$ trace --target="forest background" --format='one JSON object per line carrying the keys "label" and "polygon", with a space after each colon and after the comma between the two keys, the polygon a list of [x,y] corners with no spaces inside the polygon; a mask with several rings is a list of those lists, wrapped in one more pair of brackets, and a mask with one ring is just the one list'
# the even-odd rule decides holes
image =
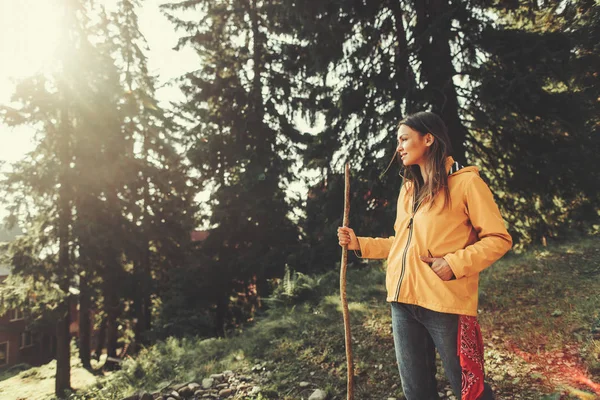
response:
{"label": "forest background", "polygon": [[[0,108],[3,130],[26,126],[35,132],[32,151],[4,168],[1,189],[7,229],[19,229],[22,234],[2,248],[4,263],[12,267],[12,274],[2,289],[3,307],[29,309],[33,329],[57,325],[57,395],[69,389],[69,302],[78,301],[80,317],[79,355],[84,366],[90,367],[90,321],[92,309],[103,336],[98,351],[114,358],[126,343],[131,351],[171,336],[221,336],[252,318],[287,269],[308,274],[334,270],[340,254],[335,231],[341,224],[343,197],[342,164],[349,162],[353,171],[351,227],[370,236],[390,236],[401,179],[396,165],[383,174],[394,155],[397,125],[403,116],[422,110],[436,111],[448,124],[457,161],[478,166],[493,191],[519,252],[532,244],[560,241],[575,235],[597,235],[600,228],[598,156],[600,149],[600,2],[593,0],[534,1],[452,0],[408,1],[188,0],[159,6],[180,39],[172,46],[195,56],[196,63],[170,83],[182,93],[181,100],[161,103],[157,96],[159,78],[148,69],[148,46],[138,22],[139,0],[61,0],[58,46],[44,69],[17,82],[10,101]],[[203,241],[191,241],[193,231],[202,231]]]}

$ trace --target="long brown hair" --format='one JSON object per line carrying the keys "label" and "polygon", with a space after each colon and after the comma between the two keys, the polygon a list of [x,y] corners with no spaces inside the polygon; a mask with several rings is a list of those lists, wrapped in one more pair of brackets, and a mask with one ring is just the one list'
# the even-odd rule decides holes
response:
{"label": "long brown hair", "polygon": [[429,207],[433,206],[433,199],[438,192],[444,191],[445,208],[450,205],[450,194],[448,186],[448,174],[445,165],[447,157],[452,154],[452,148],[446,125],[440,117],[434,113],[430,112],[418,112],[403,119],[398,126],[405,125],[424,136],[428,133],[434,136],[435,140],[426,152],[426,170],[429,176],[425,180],[418,165],[403,166],[399,153],[397,156],[402,166],[401,173],[404,179],[411,182],[414,195],[415,204],[420,204],[424,202],[430,202]]}

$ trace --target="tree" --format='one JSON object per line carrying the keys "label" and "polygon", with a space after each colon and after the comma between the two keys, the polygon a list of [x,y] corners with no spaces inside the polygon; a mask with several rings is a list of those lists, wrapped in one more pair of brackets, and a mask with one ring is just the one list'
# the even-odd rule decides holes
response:
{"label": "tree", "polygon": [[[316,205],[333,201],[335,183],[344,163],[349,161],[353,170],[353,198],[352,226],[360,232],[385,236],[391,234],[397,196],[401,182],[395,167],[385,174],[395,157],[397,124],[404,116],[421,110],[430,109],[440,114],[446,121],[451,132],[455,158],[462,162],[467,157],[464,144],[467,133],[462,97],[462,88],[457,85],[457,79],[473,61],[475,52],[474,43],[487,21],[479,11],[485,2],[421,1],[385,1],[377,2],[331,1],[315,2],[290,0],[286,2],[289,9],[287,17],[295,33],[295,63],[289,67],[290,73],[299,73],[303,76],[304,111],[313,121],[322,115],[325,127],[311,138],[302,154],[304,166],[321,172],[322,179],[314,184],[310,201]],[[328,225],[319,227],[306,225],[305,230],[311,249],[323,246],[312,237],[335,234],[335,225],[339,225],[338,215],[312,219]],[[321,257],[327,252],[332,260],[337,249],[330,244],[318,251]]]}
{"label": "tree", "polygon": [[120,70],[121,79],[124,89],[121,103],[124,120],[121,130],[122,135],[132,141],[133,147],[128,169],[131,173],[125,183],[123,215],[129,215],[128,236],[132,238],[124,253],[133,266],[130,278],[134,289],[131,296],[133,311],[135,342],[141,344],[148,343],[147,333],[151,328],[152,296],[168,290],[167,271],[181,266],[186,257],[191,232],[194,228],[196,211],[193,202],[196,191],[189,176],[188,167],[176,147],[180,145],[176,130],[180,129],[169,114],[159,106],[156,97],[156,78],[149,74],[145,53],[149,48],[139,28],[136,10],[139,6],[139,0],[120,0],[110,22],[118,29],[112,40],[115,45],[115,57]]}
{"label": "tree", "polygon": [[525,244],[543,239],[562,236],[567,229],[576,228],[587,232],[597,219],[598,195],[596,188],[599,183],[597,174],[590,174],[599,146],[597,131],[599,86],[595,65],[599,65],[597,46],[599,5],[586,1],[565,1],[530,5],[522,5],[500,11],[504,22],[497,27],[486,29],[479,44],[488,56],[481,68],[471,71],[480,84],[472,94],[470,111],[473,116],[470,145],[476,158],[486,166],[485,171],[496,190],[517,241]]}
{"label": "tree", "polygon": [[[300,137],[290,122],[294,112],[284,100],[294,92],[296,81],[287,77],[278,53],[285,43],[281,35],[270,33],[282,28],[276,15],[281,12],[282,3],[253,0],[240,1],[212,1],[182,2],[165,5],[164,9],[177,28],[185,32],[178,46],[192,46],[199,55],[199,69],[180,78],[181,87],[188,100],[179,107],[189,126],[186,133],[190,161],[198,171],[202,190],[210,190],[210,234],[200,247],[209,262],[203,267],[212,278],[211,303],[215,305],[216,334],[222,335],[230,296],[246,285],[256,276],[260,294],[267,291],[267,279],[282,273],[286,260],[287,246],[298,241],[298,235],[289,218],[290,206],[286,201],[285,186],[290,181],[290,143]],[[195,8],[200,18],[195,21],[186,21],[178,12]]]}
{"label": "tree", "polygon": [[175,126],[171,117],[159,107],[155,98],[155,80],[148,72],[144,54],[145,42],[139,30],[135,13],[138,2],[122,0],[111,14],[94,2],[65,2],[64,36],[54,71],[22,81],[13,97],[19,108],[4,107],[1,114],[9,125],[26,124],[38,128],[38,145],[27,159],[16,164],[3,183],[4,194],[13,202],[10,222],[24,227],[26,235],[9,246],[9,256],[15,266],[15,281],[28,286],[9,293],[34,293],[37,299],[53,299],[58,313],[49,313],[47,308],[35,305],[41,312],[36,317],[59,318],[58,343],[57,394],[61,395],[69,386],[69,305],[77,288],[80,308],[80,357],[84,366],[90,369],[90,310],[100,308],[103,322],[102,338],[98,351],[102,351],[105,339],[108,357],[117,357],[120,321],[133,325],[136,343],[147,343],[153,310],[153,298],[165,292],[167,270],[182,264],[187,254],[190,233],[195,225],[194,188],[187,174],[188,168],[176,149]]}
{"label": "tree", "polygon": [[[586,172],[592,166],[588,155],[598,148],[594,134],[597,111],[595,76],[583,66],[595,65],[593,39],[597,20],[593,11],[597,5],[589,1],[537,2],[495,2],[483,0],[460,2],[450,0],[361,2],[347,1],[302,2],[289,0],[288,20],[296,33],[296,62],[288,68],[290,72],[302,74],[306,83],[302,88],[306,94],[305,111],[313,120],[323,115],[324,129],[314,136],[302,154],[306,168],[320,170],[323,178],[314,184],[311,202],[318,204],[333,201],[329,189],[345,161],[351,161],[355,170],[353,190],[368,196],[367,201],[353,209],[353,227],[362,232],[377,235],[390,233],[393,211],[400,180],[393,176],[379,176],[394,155],[396,126],[403,116],[419,110],[430,109],[441,115],[448,125],[456,159],[479,165],[496,193],[517,243],[525,244],[545,236],[556,236],[561,228],[582,226],[582,221],[590,216],[598,197],[589,191],[597,182]],[[324,232],[333,233],[338,218],[314,218],[324,223],[320,226],[305,227],[309,243],[320,246],[309,238]],[[559,157],[568,154],[568,168],[548,161]],[[331,258],[335,248],[327,246]]]}
{"label": "tree", "polygon": [[[74,72],[74,66],[65,60],[52,77],[36,76],[23,81],[17,87],[13,99],[21,105],[18,109],[3,108],[4,121],[11,125],[29,124],[38,129],[38,146],[24,161],[16,163],[3,182],[3,189],[13,202],[10,209],[9,228],[16,224],[24,228],[25,235],[8,246],[8,254],[16,277],[24,277],[21,281],[30,287],[23,292],[36,293],[40,289],[30,277],[46,284],[41,292],[52,293],[53,306],[56,310],[57,366],[55,392],[61,397],[70,386],[70,373],[69,292],[75,273],[71,255],[73,208],[73,190],[71,168],[74,157],[72,145],[76,110],[76,89],[69,85],[68,76]],[[62,50],[80,48],[77,44],[81,37],[80,27],[75,16],[75,4],[65,4],[66,16]]]}

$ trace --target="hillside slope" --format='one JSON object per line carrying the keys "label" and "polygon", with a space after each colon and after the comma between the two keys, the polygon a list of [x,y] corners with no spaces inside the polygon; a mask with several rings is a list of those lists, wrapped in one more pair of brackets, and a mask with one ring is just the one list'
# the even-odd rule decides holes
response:
{"label": "hillside slope", "polygon": [[[597,335],[600,304],[600,239],[588,238],[567,245],[531,250],[526,254],[509,256],[482,273],[480,296],[480,319],[485,343],[486,373],[498,399],[593,399],[600,395],[600,339]],[[292,275],[269,303],[271,308],[253,323],[223,339],[170,339],[145,350],[135,358],[125,362],[123,370],[112,374],[72,399],[120,399],[142,391],[168,393],[190,382],[201,383],[212,374],[217,374],[214,385],[230,376],[229,388],[235,382],[230,399],[307,399],[317,389],[321,389],[328,399],[345,399],[346,371],[343,328],[338,291],[338,271],[318,277]],[[389,306],[385,302],[383,266],[376,263],[350,266],[348,285],[355,360],[355,400],[403,398],[395,361],[390,326]],[[446,398],[452,398],[440,367],[439,392]]]}

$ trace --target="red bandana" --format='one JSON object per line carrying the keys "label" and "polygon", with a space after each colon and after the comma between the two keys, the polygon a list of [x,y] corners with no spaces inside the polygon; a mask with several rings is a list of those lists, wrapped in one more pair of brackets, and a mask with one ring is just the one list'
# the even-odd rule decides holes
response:
{"label": "red bandana", "polygon": [[477,318],[472,316],[459,315],[458,350],[462,372],[462,379],[461,400],[475,400],[483,393],[484,387],[484,373],[483,342],[480,327],[478,323]]}

